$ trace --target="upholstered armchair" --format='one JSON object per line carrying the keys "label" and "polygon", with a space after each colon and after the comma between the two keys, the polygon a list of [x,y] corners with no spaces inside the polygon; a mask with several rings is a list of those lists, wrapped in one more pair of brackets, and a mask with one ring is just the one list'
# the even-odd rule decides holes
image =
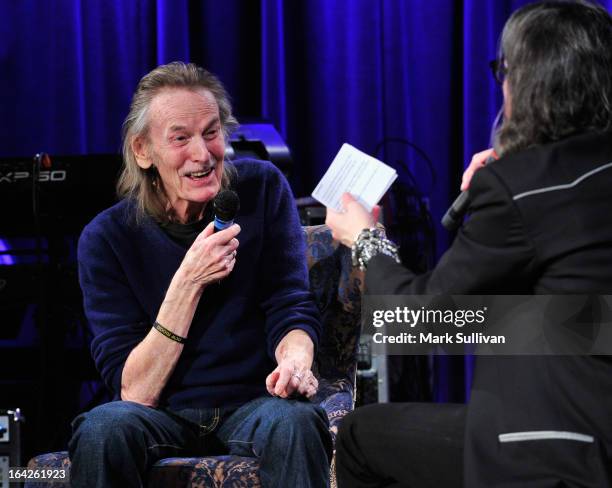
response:
{"label": "upholstered armchair", "polygon": [[[334,443],[340,421],[354,407],[356,368],[356,353],[360,330],[360,302],[363,279],[361,273],[351,266],[350,251],[332,240],[331,231],[325,226],[304,227],[311,289],[322,315],[324,330],[314,368],[320,384],[318,393],[312,401],[317,402],[326,410]],[[148,486],[153,487],[260,488],[257,459],[222,455],[212,457],[192,458],[173,458],[161,459],[150,469]],[[28,468],[70,468],[67,451],[40,455],[29,461]],[[66,484],[27,482],[26,487],[47,487],[66,488]],[[333,469],[332,464],[332,485],[335,484]]]}

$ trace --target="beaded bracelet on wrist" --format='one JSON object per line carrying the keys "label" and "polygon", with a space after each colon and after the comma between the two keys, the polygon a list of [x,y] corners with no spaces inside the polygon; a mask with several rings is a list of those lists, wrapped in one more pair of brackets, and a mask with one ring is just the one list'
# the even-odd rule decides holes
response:
{"label": "beaded bracelet on wrist", "polygon": [[383,254],[391,257],[399,264],[401,264],[398,252],[398,246],[387,238],[384,229],[380,227],[374,227],[376,228],[364,229],[360,232],[351,249],[352,264],[359,267],[362,271],[366,269],[368,263],[376,254]]}

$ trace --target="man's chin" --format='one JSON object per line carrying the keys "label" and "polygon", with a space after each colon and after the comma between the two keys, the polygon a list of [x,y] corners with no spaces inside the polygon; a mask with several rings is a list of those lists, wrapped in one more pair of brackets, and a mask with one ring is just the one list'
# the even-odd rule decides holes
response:
{"label": "man's chin", "polygon": [[220,186],[221,185],[217,184],[213,186],[209,185],[198,190],[201,190],[194,193],[194,200],[200,203],[205,204],[212,201],[216,197],[220,190]]}

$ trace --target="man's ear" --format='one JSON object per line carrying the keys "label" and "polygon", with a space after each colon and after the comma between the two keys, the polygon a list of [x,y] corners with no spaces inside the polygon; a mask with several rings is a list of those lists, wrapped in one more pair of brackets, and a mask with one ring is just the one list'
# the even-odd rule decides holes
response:
{"label": "man's ear", "polygon": [[131,142],[131,147],[136,159],[137,165],[143,169],[148,169],[152,166],[152,162],[149,156],[147,145],[144,137],[140,136],[134,136]]}

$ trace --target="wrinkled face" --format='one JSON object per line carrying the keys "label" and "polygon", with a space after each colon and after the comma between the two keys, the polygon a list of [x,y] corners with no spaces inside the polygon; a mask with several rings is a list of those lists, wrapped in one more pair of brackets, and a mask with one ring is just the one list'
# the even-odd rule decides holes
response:
{"label": "wrinkled face", "polygon": [[157,169],[170,204],[181,222],[186,222],[200,217],[207,203],[215,197],[221,186],[225,145],[220,122],[218,105],[213,95],[205,89],[194,91],[183,88],[170,88],[162,91],[154,97],[150,105],[148,115],[148,135],[143,138],[136,138],[132,144],[138,165],[145,169],[154,165]]}

